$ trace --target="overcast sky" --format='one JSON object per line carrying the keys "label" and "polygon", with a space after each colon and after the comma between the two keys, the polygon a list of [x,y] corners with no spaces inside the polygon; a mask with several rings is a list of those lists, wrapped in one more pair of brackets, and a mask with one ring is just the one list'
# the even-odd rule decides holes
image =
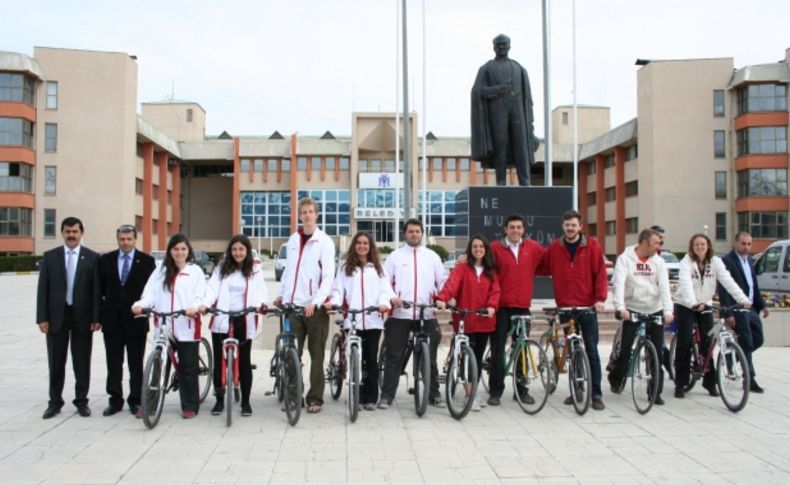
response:
{"label": "overcast sky", "polygon": [[[228,0],[224,2],[195,0],[106,0],[3,2],[3,26],[0,49],[32,54],[34,46],[42,46],[125,52],[137,56],[139,69],[138,102],[157,101],[171,97],[199,102],[207,112],[207,134],[217,134],[224,130],[234,135],[263,135],[278,130],[284,134],[320,135],[327,129],[336,134],[351,134],[351,111],[391,111],[395,109],[396,6],[401,0]],[[613,127],[636,116],[636,58],[660,59],[734,57],[736,67],[780,61],[790,44],[790,0],[577,0],[578,103],[611,106]],[[469,136],[469,92],[478,67],[493,56],[491,39],[500,32],[512,37],[511,57],[528,68],[535,97],[536,132],[542,136],[543,87],[541,13],[541,0],[426,0],[427,116],[423,116],[423,0],[408,0],[409,72],[412,108],[437,136]],[[551,0],[552,107],[572,102],[572,35],[571,0]]]}

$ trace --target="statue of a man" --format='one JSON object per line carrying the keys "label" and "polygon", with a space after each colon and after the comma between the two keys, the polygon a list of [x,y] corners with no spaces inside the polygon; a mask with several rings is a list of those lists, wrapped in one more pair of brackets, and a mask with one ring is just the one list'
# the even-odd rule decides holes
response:
{"label": "statue of a man", "polygon": [[506,186],[507,167],[516,166],[519,186],[529,186],[529,166],[535,162],[534,154],[539,145],[534,135],[533,103],[527,71],[516,61],[509,59],[510,38],[503,33],[492,39],[496,57],[480,67],[471,94],[471,158],[482,162],[485,167],[495,169],[497,185]]}

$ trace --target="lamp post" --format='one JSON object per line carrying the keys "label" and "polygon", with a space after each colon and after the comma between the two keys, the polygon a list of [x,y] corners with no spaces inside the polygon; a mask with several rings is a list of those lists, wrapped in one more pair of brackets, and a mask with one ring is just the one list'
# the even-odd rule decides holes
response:
{"label": "lamp post", "polygon": [[256,218],[257,225],[256,226],[256,230],[257,248],[258,256],[260,259],[261,255],[261,248],[260,250],[261,242],[261,229],[263,217],[262,215],[257,215]]}

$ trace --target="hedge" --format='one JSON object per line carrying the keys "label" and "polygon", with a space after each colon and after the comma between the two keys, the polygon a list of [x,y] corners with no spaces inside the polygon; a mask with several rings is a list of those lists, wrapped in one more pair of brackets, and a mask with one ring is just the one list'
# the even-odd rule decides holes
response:
{"label": "hedge", "polygon": [[42,258],[42,256],[33,256],[27,255],[25,256],[14,256],[0,257],[0,272],[31,271],[37,271],[36,262]]}

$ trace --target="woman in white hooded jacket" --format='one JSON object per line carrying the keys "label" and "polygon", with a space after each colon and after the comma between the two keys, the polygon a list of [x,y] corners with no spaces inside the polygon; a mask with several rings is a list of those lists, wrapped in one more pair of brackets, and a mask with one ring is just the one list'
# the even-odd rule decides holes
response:
{"label": "woman in white hooded jacket", "polygon": [[[675,303],[674,309],[677,321],[677,343],[675,359],[675,398],[683,398],[690,378],[691,341],[694,321],[699,326],[702,339],[700,346],[701,357],[706,355],[710,342],[709,332],[713,325],[713,315],[709,312],[702,313],[706,306],[712,305],[712,301],[718,282],[738,301],[746,307],[750,307],[750,301],[733,279],[720,258],[714,255],[710,239],[705,234],[696,234],[691,237],[687,254],[680,262],[678,286],[674,297]],[[713,366],[709,366],[708,370],[703,378],[702,384],[711,396],[718,396]]]}
{"label": "woman in white hooded jacket", "polygon": [[[379,373],[376,368],[379,342],[384,323],[382,315],[391,309],[390,300],[395,297],[387,275],[382,267],[378,251],[373,238],[365,232],[359,232],[352,239],[346,261],[339,268],[330,293],[330,299],[324,306],[330,311],[334,305],[359,310],[372,306],[378,307],[380,313],[357,315],[357,334],[362,338],[362,360],[363,380],[360,392],[360,405],[366,410],[374,411],[378,398],[378,379]],[[347,317],[344,324],[346,330],[351,329],[351,319]]]}

